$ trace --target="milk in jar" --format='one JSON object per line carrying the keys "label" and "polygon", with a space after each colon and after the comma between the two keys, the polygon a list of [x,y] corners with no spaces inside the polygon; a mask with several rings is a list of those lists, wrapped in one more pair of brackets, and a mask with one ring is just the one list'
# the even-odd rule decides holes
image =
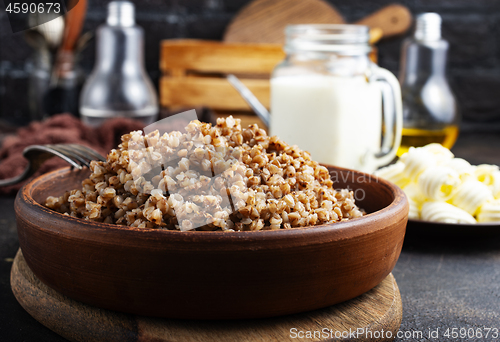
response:
{"label": "milk in jar", "polygon": [[328,25],[292,25],[287,27],[285,48],[287,58],[274,69],[271,78],[271,117],[269,130],[271,135],[276,135],[284,141],[310,152],[313,159],[326,164],[370,172],[393,161],[401,140],[402,116],[401,92],[397,78],[389,71],[379,67],[370,60],[369,30],[367,26],[326,24]]}
{"label": "milk in jar", "polygon": [[343,77],[324,75],[277,76],[271,80],[271,134],[279,136],[284,142],[297,145],[301,148],[310,152],[314,160],[327,164],[358,169],[363,169],[363,158],[366,154],[378,152],[381,144],[382,114],[381,92],[377,83],[368,83],[365,76]]}

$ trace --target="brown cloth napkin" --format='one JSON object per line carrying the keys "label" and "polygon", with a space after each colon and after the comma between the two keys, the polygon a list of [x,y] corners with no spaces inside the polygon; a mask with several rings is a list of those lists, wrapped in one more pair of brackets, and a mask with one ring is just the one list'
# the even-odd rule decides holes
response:
{"label": "brown cloth napkin", "polygon": [[[28,163],[21,152],[28,146],[38,144],[51,144],[68,143],[81,144],[93,148],[104,156],[113,148],[117,147],[120,142],[120,137],[130,131],[142,129],[144,124],[130,119],[120,118],[108,120],[100,128],[94,128],[86,126],[77,118],[69,114],[59,114],[41,122],[33,122],[28,126],[19,129],[15,135],[6,137],[0,149],[0,179],[10,178],[22,173]],[[69,165],[60,158],[55,157],[45,162],[33,177]],[[15,194],[24,183],[0,188],[0,195],[6,195]]]}

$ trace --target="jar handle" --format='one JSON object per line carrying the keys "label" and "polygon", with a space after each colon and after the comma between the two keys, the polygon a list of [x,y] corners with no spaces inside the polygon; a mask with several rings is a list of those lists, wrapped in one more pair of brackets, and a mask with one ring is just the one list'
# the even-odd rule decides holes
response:
{"label": "jar handle", "polygon": [[374,164],[378,167],[389,164],[395,157],[401,143],[403,120],[403,116],[401,90],[398,79],[389,71],[372,63],[372,73],[370,76],[370,82],[373,81],[379,83],[381,87],[383,103],[385,129],[380,152],[374,156]]}

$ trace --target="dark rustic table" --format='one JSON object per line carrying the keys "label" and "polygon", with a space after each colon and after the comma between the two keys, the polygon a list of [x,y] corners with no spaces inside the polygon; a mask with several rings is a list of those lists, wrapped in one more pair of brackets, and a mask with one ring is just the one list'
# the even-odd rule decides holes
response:
{"label": "dark rustic table", "polygon": [[[427,238],[419,240],[405,240],[402,253],[393,272],[399,286],[403,303],[403,319],[400,331],[401,337],[394,340],[399,341],[500,341],[500,239],[474,239],[460,240]],[[66,341],[36,321],[17,303],[10,289],[10,270],[14,256],[18,248],[18,241],[13,207],[14,197],[0,197],[0,341],[13,342],[22,341],[29,342]],[[453,151],[459,157],[465,158],[474,164],[485,163],[500,164],[500,133],[486,132],[484,133],[462,133]],[[464,333],[470,337],[461,338]]]}

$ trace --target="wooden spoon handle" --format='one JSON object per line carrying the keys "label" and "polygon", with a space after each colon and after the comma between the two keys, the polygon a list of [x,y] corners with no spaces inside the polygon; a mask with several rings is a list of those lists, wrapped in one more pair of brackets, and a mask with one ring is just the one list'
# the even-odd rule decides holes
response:
{"label": "wooden spoon handle", "polygon": [[[87,0],[78,0],[78,2],[70,9],[66,15],[66,28],[62,45],[60,50],[67,51],[71,51],[73,50],[82,30],[85,18],[87,5]],[[75,0],[73,0],[74,4]]]}
{"label": "wooden spoon handle", "polygon": [[412,23],[412,16],[407,7],[397,4],[393,4],[385,7],[362,19],[355,24],[366,25],[372,28],[382,28],[384,38],[405,33],[410,27]]}
{"label": "wooden spoon handle", "polygon": [[61,78],[64,74],[73,70],[74,66],[74,49],[82,30],[85,18],[87,6],[87,0],[69,0],[69,10],[65,16],[65,30],[62,43],[57,53],[51,74],[50,85],[52,87],[56,87],[59,78]]}

